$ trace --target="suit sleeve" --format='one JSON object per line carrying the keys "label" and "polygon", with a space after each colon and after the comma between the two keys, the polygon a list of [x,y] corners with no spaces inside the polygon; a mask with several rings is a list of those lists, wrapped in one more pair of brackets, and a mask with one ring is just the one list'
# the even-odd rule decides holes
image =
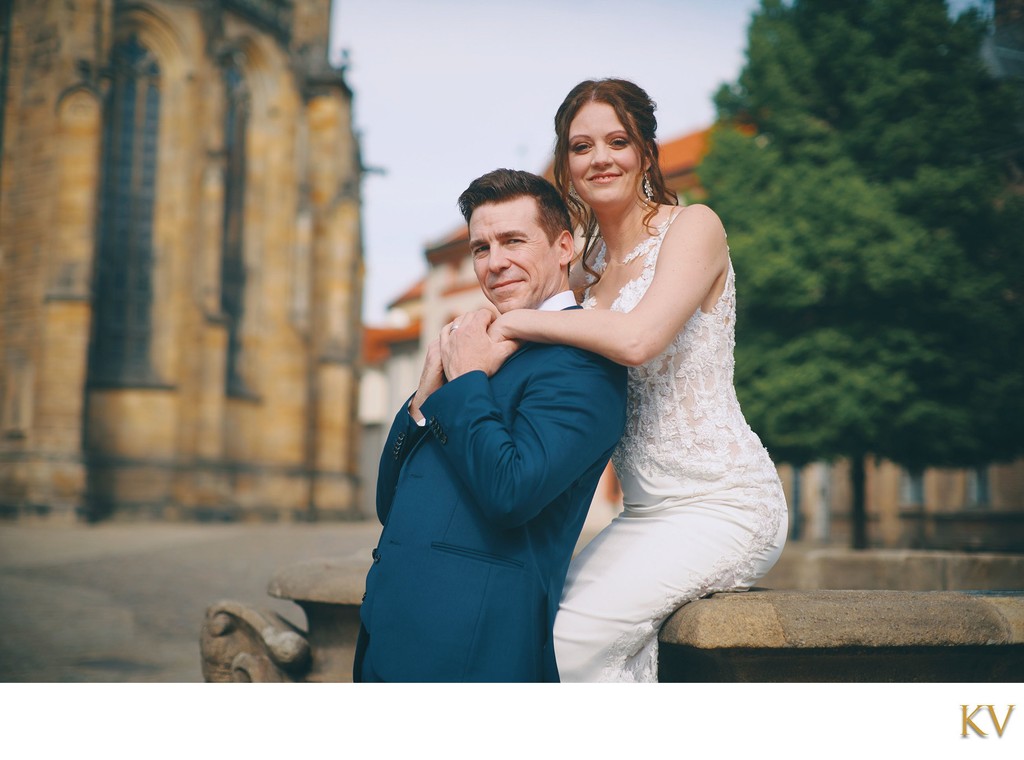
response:
{"label": "suit sleeve", "polygon": [[489,519],[505,528],[527,523],[601,459],[608,456],[622,434],[625,417],[625,368],[586,352],[565,347],[555,347],[544,351],[548,355],[529,378],[512,420],[504,417],[492,394],[489,380],[483,372],[470,372],[450,382],[430,396],[420,409],[428,419],[428,428],[441,444],[442,453],[475,497],[477,503]]}
{"label": "suit sleeve", "polygon": [[421,436],[425,434],[425,429],[417,425],[407,410],[409,399],[395,417],[382,451],[378,472],[376,495],[376,509],[379,520],[383,525],[386,521],[393,501],[399,473],[410,451]]}

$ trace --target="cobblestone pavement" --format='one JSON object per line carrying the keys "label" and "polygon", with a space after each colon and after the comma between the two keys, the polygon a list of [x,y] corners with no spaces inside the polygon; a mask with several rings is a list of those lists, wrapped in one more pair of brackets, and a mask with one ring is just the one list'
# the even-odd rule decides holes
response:
{"label": "cobblestone pavement", "polygon": [[296,604],[267,596],[266,585],[276,569],[289,563],[320,557],[369,559],[381,527],[374,519],[364,522],[317,524],[155,524],[121,523],[59,527],[23,525],[0,525],[0,682],[143,682],[176,683],[201,682],[199,633],[206,607],[224,598],[273,610],[304,628],[304,614]]}

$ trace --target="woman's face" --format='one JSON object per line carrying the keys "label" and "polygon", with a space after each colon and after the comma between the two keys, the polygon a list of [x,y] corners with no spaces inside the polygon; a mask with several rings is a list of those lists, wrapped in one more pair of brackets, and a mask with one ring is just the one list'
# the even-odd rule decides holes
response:
{"label": "woman's face", "polygon": [[581,198],[593,208],[635,201],[642,171],[641,158],[638,146],[634,145],[612,106],[602,102],[592,101],[583,106],[570,123],[568,144],[569,148],[568,166],[572,182]]}

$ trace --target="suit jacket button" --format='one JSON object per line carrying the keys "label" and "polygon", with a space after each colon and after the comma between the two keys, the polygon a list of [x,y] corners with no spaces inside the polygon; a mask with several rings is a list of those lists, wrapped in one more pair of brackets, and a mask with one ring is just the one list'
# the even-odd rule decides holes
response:
{"label": "suit jacket button", "polygon": [[374,548],[371,553],[372,558],[374,563],[378,562],[380,558],[380,553],[378,548]]}

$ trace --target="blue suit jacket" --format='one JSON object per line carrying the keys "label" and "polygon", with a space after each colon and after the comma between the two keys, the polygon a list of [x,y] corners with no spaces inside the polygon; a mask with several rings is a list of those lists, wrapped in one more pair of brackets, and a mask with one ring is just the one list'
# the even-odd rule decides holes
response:
{"label": "blue suit jacket", "polygon": [[353,675],[361,681],[364,670],[385,681],[557,681],[552,630],[568,566],[599,478],[624,428],[626,369],[587,351],[565,346],[530,344],[514,354],[490,380],[479,370],[459,377],[435,391],[421,407],[428,426],[418,427],[404,407],[395,418],[382,455],[377,490],[377,513],[384,526],[366,582],[366,593],[360,612],[363,625]]}

